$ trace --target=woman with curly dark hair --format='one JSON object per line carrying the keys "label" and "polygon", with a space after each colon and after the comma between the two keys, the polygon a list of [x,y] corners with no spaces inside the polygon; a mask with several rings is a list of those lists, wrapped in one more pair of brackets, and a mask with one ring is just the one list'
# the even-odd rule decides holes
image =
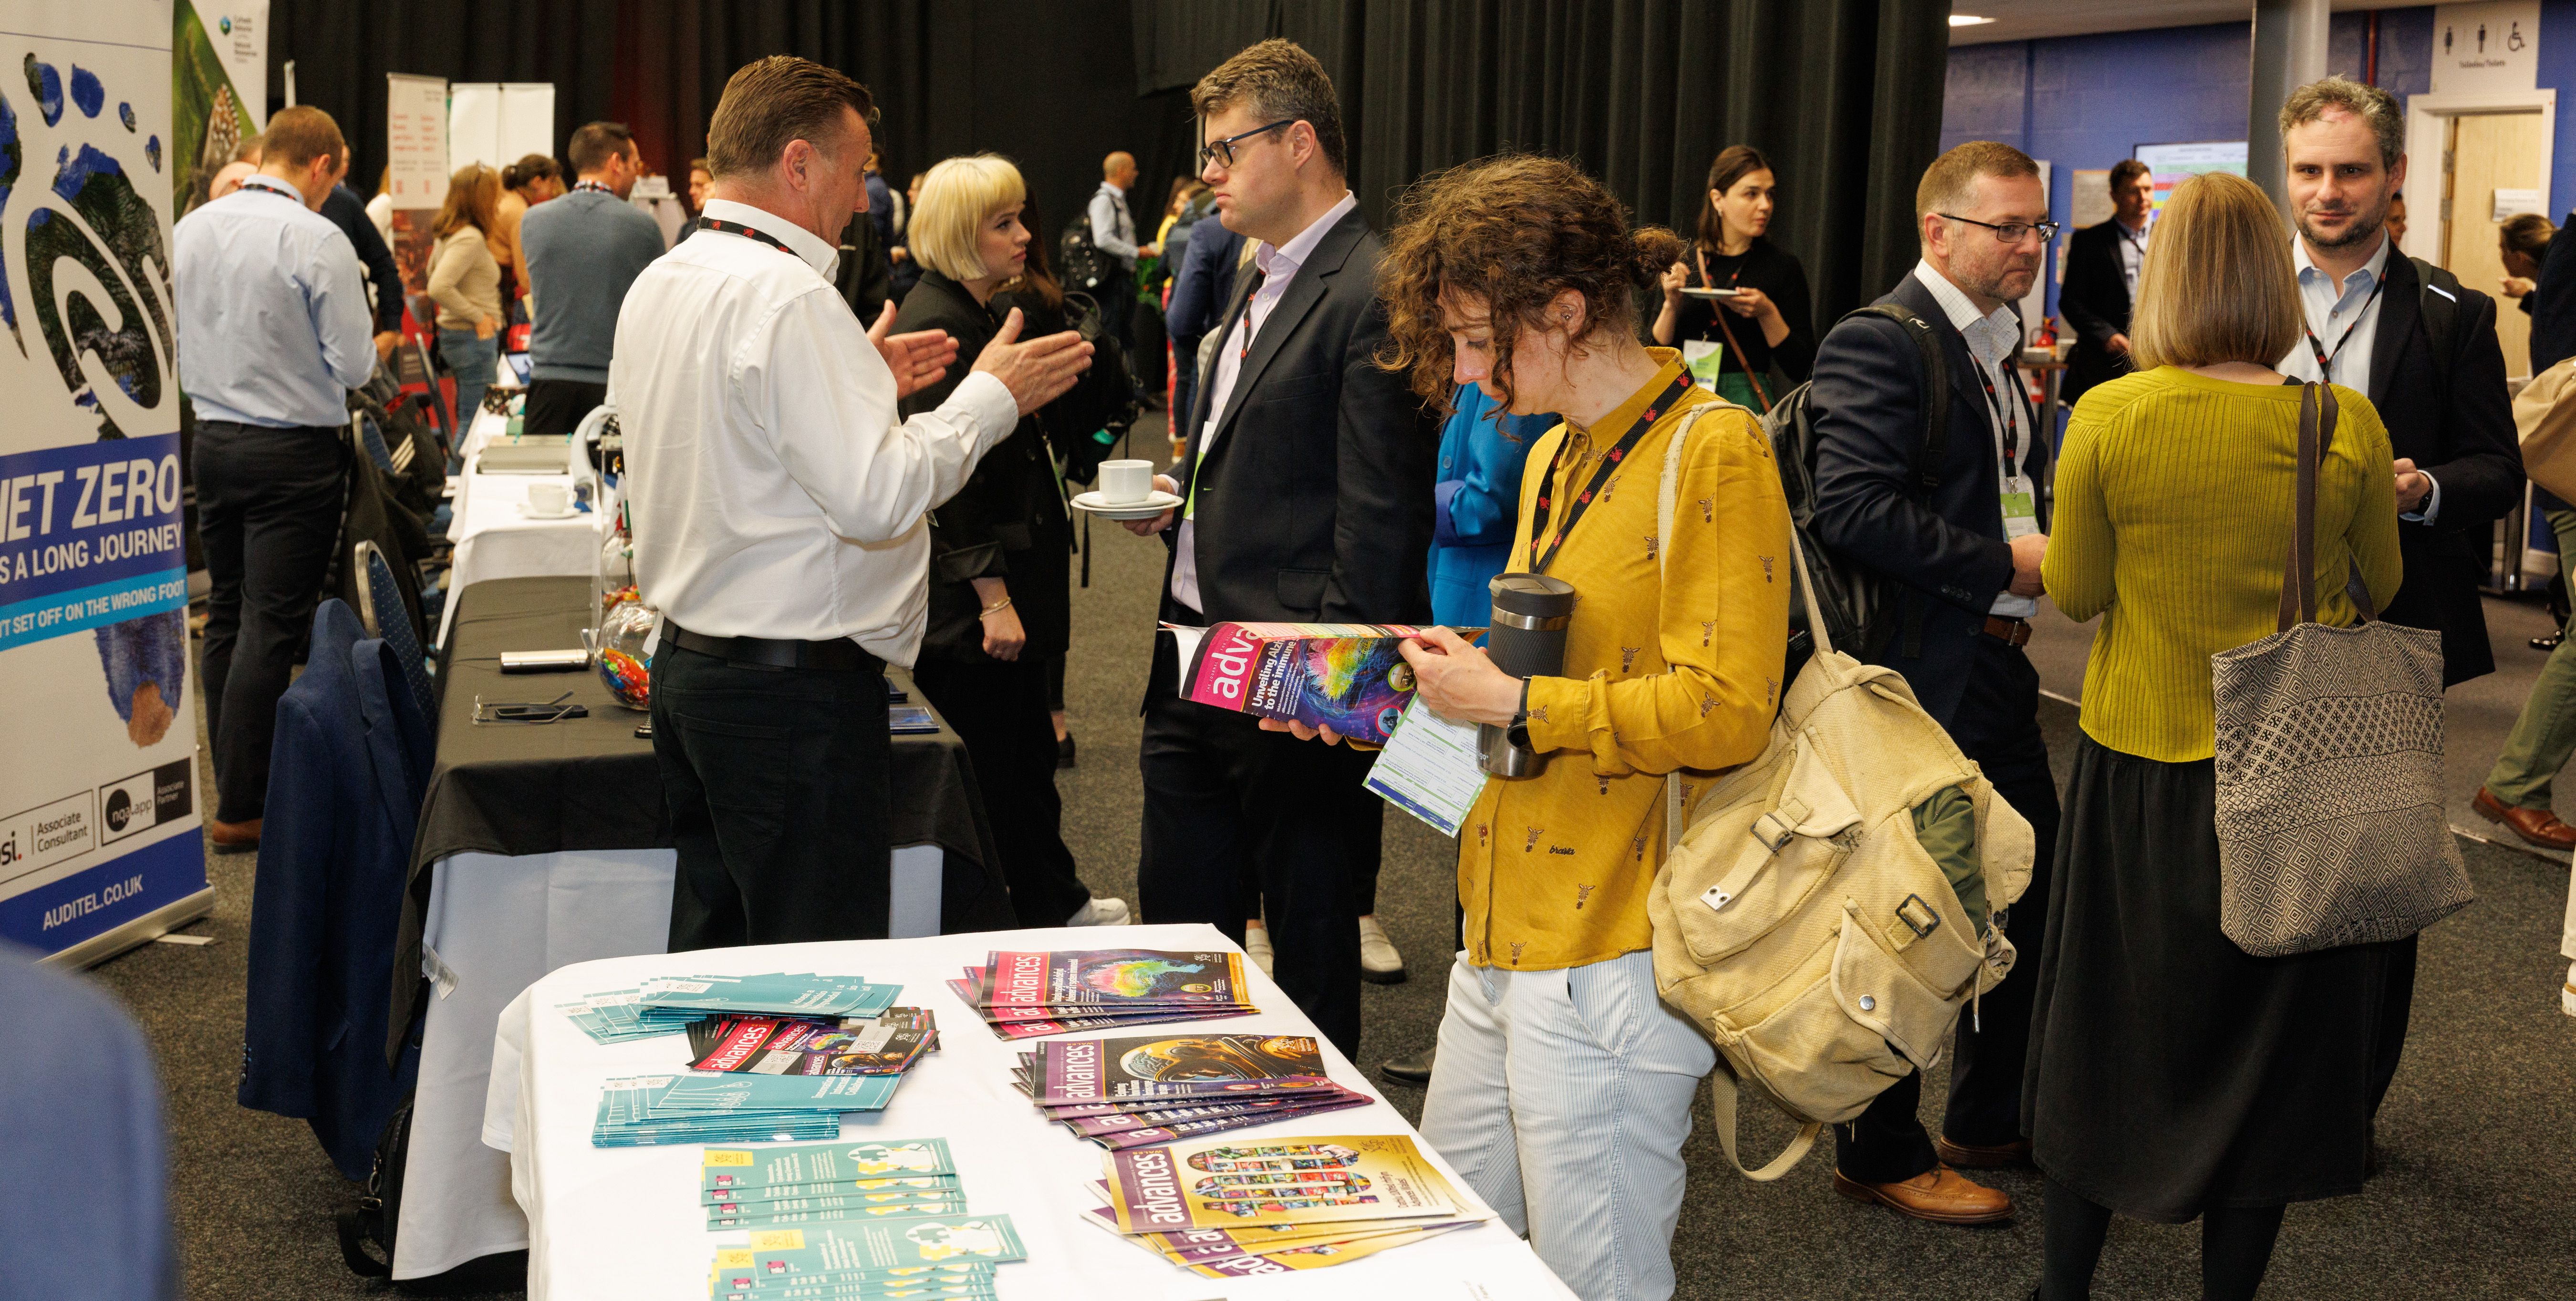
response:
{"label": "woman with curly dark hair", "polygon": [[[1550,761],[1536,777],[1488,780],[1459,837],[1457,881],[1465,916],[1421,1132],[1580,1296],[1664,1298],[1675,1285],[1668,1251],[1686,1178],[1681,1152],[1694,1096],[1715,1061],[1709,1040],[1657,998],[1646,901],[1664,850],[1664,774],[1740,765],[1762,752],[1780,687],[1789,605],[1790,522],[1779,479],[1754,416],[1694,386],[1677,352],[1639,343],[1635,301],[1680,255],[1679,240],[1664,229],[1632,228],[1618,200],[1573,165],[1515,155],[1427,176],[1404,196],[1378,272],[1393,346],[1381,364],[1409,372],[1416,392],[1445,405],[1455,384],[1472,383],[1504,414],[1548,414],[1560,422],[1530,449],[1507,569],[1562,578],[1578,591],[1559,675],[1516,679],[1446,629],[1404,646],[1424,704],[1449,720],[1498,725]],[[1659,524],[1659,489],[1678,438],[1671,528]]]}

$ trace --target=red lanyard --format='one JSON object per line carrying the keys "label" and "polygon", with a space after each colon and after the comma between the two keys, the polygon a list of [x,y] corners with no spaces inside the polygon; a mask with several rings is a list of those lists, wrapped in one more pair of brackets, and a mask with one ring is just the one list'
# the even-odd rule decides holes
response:
{"label": "red lanyard", "polygon": [[596,192],[615,197],[614,191],[603,183],[593,180],[579,180],[573,188],[573,192]]}
{"label": "red lanyard", "polygon": [[[1686,369],[1637,416],[1628,432],[1602,457],[1602,462],[1567,513],[1563,523],[1549,539],[1544,552],[1535,554],[1530,571],[1544,574],[1571,531],[1593,501],[1603,484],[1655,422],[1694,386],[1692,377]],[[1568,439],[1560,442],[1533,507],[1530,537],[1533,551],[1548,532],[1553,493],[1560,487],[1557,479]]]}
{"label": "red lanyard", "polygon": [[[2018,403],[2008,405],[2001,402],[1992,378],[1992,370],[1981,362],[1977,369],[1990,409],[2003,427],[2003,476],[2008,481],[2017,477],[2017,461],[2019,440],[2016,411]],[[2008,376],[2012,374],[2011,362],[2008,356],[2002,363],[2006,368]]]}
{"label": "red lanyard", "polygon": [[703,218],[703,229],[738,235],[767,245],[791,256],[799,256],[787,245],[778,239],[755,228],[718,218]]}
{"label": "red lanyard", "polygon": [[2311,327],[2304,331],[2320,371],[2320,382],[2333,382],[2331,366],[2369,312],[2385,283],[2385,276],[2376,277],[2371,291],[2338,341],[2331,353],[2326,350]]}

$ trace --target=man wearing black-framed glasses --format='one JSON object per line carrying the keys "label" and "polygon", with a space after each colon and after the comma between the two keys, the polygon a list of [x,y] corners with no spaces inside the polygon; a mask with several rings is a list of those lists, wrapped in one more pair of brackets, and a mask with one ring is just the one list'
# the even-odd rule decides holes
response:
{"label": "man wearing black-framed glasses", "polygon": [[[1974,141],[1945,153],[1925,172],[1916,197],[1922,260],[1872,311],[1846,318],[1820,344],[1809,401],[1815,436],[1813,533],[1837,565],[1869,570],[1888,581],[1890,614],[1862,638],[1867,659],[1901,671],[1921,704],[2032,827],[2036,850],[2026,892],[1987,921],[2033,969],[2042,943],[2060,805],[2038,721],[2039,678],[2023,649],[2041,590],[2048,515],[2044,473],[2054,430],[2042,427],[2013,363],[2023,335],[2012,305],[2031,290],[2055,230],[2036,165],[2017,148]],[[1937,1142],[1919,1120],[1920,1071],[1906,1073],[1837,1133],[1836,1191],[1935,1223],[1976,1224],[2008,1218],[2011,1199],[1953,1170],[2028,1164],[2020,1127],[2021,1074],[2031,1023],[2035,977],[2018,966],[1958,1026],[1947,1109]],[[1918,337],[1937,347],[1943,380],[1931,383]],[[1946,433],[1933,456],[1927,412],[1946,411]],[[1923,825],[1929,802],[1915,813],[1928,849],[1940,836]]]}
{"label": "man wearing black-framed glasses", "polygon": [[[1225,622],[1425,623],[1429,616],[1425,563],[1433,529],[1435,436],[1404,379],[1374,364],[1388,332],[1373,280],[1382,251],[1347,186],[1347,150],[1333,86],[1317,60],[1291,42],[1273,39],[1245,49],[1197,83],[1191,99],[1204,124],[1201,179],[1211,187],[1218,221],[1255,245],[1214,332],[1219,340],[1190,411],[1173,414],[1188,442],[1179,463],[1155,484],[1182,504],[1130,531],[1167,537],[1173,547],[1160,618],[1194,628]],[[1363,787],[1371,756],[1262,729],[1253,718],[1179,698],[1176,647],[1159,638],[1145,704],[1141,764],[1145,795],[1138,887],[1145,922],[1210,922],[1241,943],[1248,919],[1266,913],[1276,981],[1344,1053],[1356,1053],[1360,1020],[1361,918],[1372,913],[1384,804]]]}

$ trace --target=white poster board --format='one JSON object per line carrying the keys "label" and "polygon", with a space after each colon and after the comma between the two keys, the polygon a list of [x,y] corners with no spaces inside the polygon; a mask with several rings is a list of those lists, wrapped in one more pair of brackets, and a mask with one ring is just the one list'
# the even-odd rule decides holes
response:
{"label": "white poster board", "polygon": [[10,417],[0,424],[0,716],[14,744],[0,746],[0,937],[71,962],[93,961],[209,910],[196,775],[196,680],[190,669],[171,276],[173,17],[170,0],[16,0],[0,48],[12,76],[0,89],[0,122],[15,127],[7,158],[24,172],[0,195],[1,389]]}
{"label": "white poster board", "polygon": [[2540,22],[2540,0],[2495,0],[2491,2],[2436,5],[2432,41],[2429,92],[2438,93],[2529,91],[2535,88]]}
{"label": "white poster board", "polygon": [[396,210],[436,209],[444,200],[448,176],[447,87],[444,79],[389,73],[387,104],[389,191]]}
{"label": "white poster board", "polygon": [[550,83],[454,83],[449,86],[448,167],[450,172],[476,162],[500,169],[531,153],[553,158],[554,86]]}

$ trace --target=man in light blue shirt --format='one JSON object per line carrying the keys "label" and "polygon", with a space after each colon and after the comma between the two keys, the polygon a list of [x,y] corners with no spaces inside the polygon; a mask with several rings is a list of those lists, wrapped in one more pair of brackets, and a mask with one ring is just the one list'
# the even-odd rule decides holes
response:
{"label": "man in light blue shirt", "polygon": [[1159,245],[1140,246],[1136,241],[1136,228],[1127,197],[1138,177],[1138,168],[1131,154],[1120,151],[1109,154],[1103,161],[1103,183],[1089,201],[1086,209],[1092,243],[1112,260],[1120,271],[1098,289],[1097,298],[1110,333],[1133,351],[1131,324],[1136,300],[1135,268],[1140,255],[1159,256]]}
{"label": "man in light blue shirt", "polygon": [[365,382],[376,363],[365,277],[348,237],[318,211],[332,187],[344,140],[328,113],[296,106],[271,118],[261,168],[236,192],[190,212],[174,229],[174,277],[180,380],[198,415],[192,462],[211,591],[203,654],[205,695],[219,798],[209,836],[218,852],[242,852],[258,845],[275,711],[320,595],[340,521],[346,455],[347,391]]}

